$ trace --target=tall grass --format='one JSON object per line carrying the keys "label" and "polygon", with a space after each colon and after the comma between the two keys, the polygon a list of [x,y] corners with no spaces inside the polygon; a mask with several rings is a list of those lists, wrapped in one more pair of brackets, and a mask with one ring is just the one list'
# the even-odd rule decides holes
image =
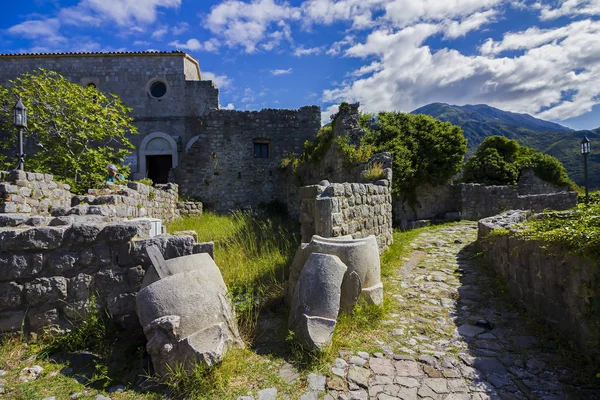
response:
{"label": "tall grass", "polygon": [[168,226],[168,231],[193,230],[197,232],[199,241],[215,241],[215,260],[233,297],[241,333],[247,341],[251,341],[255,333],[256,322],[260,312],[269,302],[282,297],[287,273],[286,269],[293,257],[298,244],[291,224],[282,220],[260,217],[244,212],[237,212],[232,215],[222,216],[206,212],[202,217],[188,217],[175,221]]}

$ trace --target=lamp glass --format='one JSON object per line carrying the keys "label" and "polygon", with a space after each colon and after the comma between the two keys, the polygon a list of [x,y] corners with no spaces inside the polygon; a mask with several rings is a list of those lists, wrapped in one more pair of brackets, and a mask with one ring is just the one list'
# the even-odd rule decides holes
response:
{"label": "lamp glass", "polygon": [[13,112],[14,112],[13,121],[14,125],[20,128],[25,128],[27,125],[27,116],[26,109],[20,100],[19,100],[15,106],[14,105]]}

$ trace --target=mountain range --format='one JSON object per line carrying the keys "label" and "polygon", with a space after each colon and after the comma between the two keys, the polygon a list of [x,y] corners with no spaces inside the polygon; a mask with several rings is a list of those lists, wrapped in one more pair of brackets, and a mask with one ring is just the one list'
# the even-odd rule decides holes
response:
{"label": "mountain range", "polygon": [[539,119],[527,114],[519,114],[501,110],[484,104],[459,106],[442,103],[433,103],[414,110],[411,114],[424,114],[429,115],[439,120],[449,122],[462,128],[465,136],[468,140],[468,155],[473,154],[477,147],[486,137],[500,135],[516,140],[521,144],[551,155],[559,159],[564,165],[571,179],[582,187],[584,183],[584,173],[583,160],[580,150],[580,142],[586,136],[591,140],[592,152],[589,157],[589,172],[590,188],[600,188],[600,152],[596,146],[600,146],[600,129],[576,131],[556,123]]}

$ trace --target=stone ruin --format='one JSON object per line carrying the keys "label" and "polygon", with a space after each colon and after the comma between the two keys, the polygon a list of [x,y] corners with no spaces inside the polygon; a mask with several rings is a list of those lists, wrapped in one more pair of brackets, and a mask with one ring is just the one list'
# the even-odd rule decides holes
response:
{"label": "stone ruin", "polygon": [[205,253],[186,256],[165,261],[157,248],[151,247],[146,249],[153,260],[154,266],[147,271],[136,299],[138,317],[148,340],[147,349],[152,358],[155,371],[162,377],[179,364],[189,371],[198,363],[211,366],[221,361],[225,353],[232,347],[245,347],[238,332],[235,314],[227,288],[217,266],[211,257]]}
{"label": "stone ruin", "polygon": [[305,348],[310,350],[322,348],[331,341],[339,311],[351,313],[360,297],[371,303],[379,305],[383,303],[383,285],[381,281],[379,250],[375,236],[358,239],[347,236],[339,238],[325,238],[315,235],[310,242],[301,244],[292,263],[286,290],[286,301],[290,305],[289,328],[296,333],[296,338]]}

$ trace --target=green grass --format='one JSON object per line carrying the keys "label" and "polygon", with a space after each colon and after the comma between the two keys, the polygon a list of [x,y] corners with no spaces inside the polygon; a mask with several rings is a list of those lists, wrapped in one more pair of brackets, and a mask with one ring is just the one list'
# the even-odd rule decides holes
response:
{"label": "green grass", "polygon": [[238,212],[228,216],[223,216],[207,213],[200,217],[187,217],[168,225],[168,231],[196,230],[199,242],[211,240],[215,242],[215,261],[218,266],[234,300],[241,331],[247,341],[250,341],[255,333],[256,320],[262,308],[270,302],[283,296],[288,267],[299,244],[294,235],[294,226],[280,219],[262,218],[245,213]]}
{"label": "green grass", "polygon": [[[520,225],[524,228],[519,234],[524,237],[541,240],[553,247],[557,249],[562,249],[570,253],[582,255],[596,259],[600,259],[600,202],[590,202],[590,204],[580,203],[571,213],[557,212],[551,212],[547,213],[540,218],[533,219]],[[594,193],[593,200],[597,197]]]}

